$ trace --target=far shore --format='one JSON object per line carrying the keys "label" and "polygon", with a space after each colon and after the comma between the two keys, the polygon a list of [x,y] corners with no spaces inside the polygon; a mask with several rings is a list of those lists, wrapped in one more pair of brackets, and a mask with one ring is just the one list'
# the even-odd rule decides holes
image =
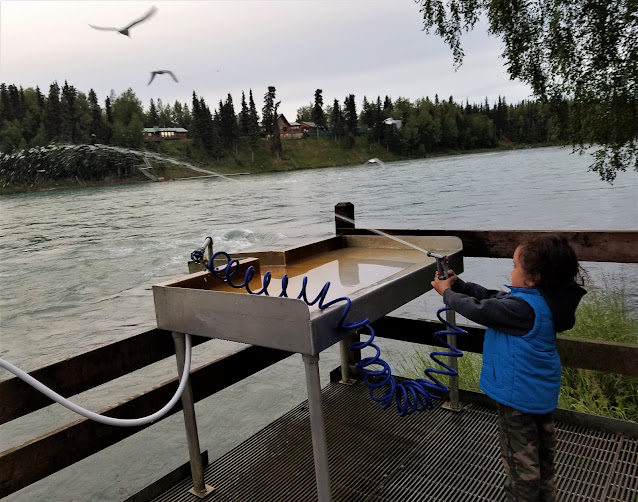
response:
{"label": "far shore", "polygon": [[[233,172],[226,166],[216,169],[216,166],[206,166],[196,171],[186,168],[169,169],[154,182],[140,172],[135,175],[122,178],[109,177],[102,180],[84,180],[80,178],[74,178],[55,180],[43,180],[27,187],[8,185],[0,188],[0,195],[8,195],[33,192],[40,192],[67,189],[79,189],[83,188],[117,186],[142,183],[148,183],[174,181],[181,181],[219,177],[243,176],[266,173],[330,167],[345,167],[361,165],[367,163],[366,155],[372,152],[358,151],[353,151],[356,160],[344,159],[345,163],[337,164],[330,162],[316,163],[310,166],[300,165],[289,157],[284,154],[282,160],[278,159],[265,169],[263,165],[253,166],[243,163],[241,172]],[[504,145],[488,149],[457,151],[437,152],[420,158],[424,159],[514,150],[521,149],[550,147],[559,145],[538,144],[536,145],[521,145],[514,147]],[[385,164],[402,160],[417,160],[418,158],[410,157],[398,157],[391,154],[385,155],[377,150],[371,158],[377,158]],[[203,170],[211,173],[202,175]]]}

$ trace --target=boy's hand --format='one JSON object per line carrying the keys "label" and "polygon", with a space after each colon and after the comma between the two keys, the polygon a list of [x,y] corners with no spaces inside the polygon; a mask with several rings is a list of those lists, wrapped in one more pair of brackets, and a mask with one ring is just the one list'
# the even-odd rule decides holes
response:
{"label": "boy's hand", "polygon": [[453,270],[449,269],[448,272],[448,278],[444,280],[439,279],[438,270],[435,274],[434,280],[431,283],[432,287],[442,296],[445,290],[452,287],[457,278],[457,277]]}

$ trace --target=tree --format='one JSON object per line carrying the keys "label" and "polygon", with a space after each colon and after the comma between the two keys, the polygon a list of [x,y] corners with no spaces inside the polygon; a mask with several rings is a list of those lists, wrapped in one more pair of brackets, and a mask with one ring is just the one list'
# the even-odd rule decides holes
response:
{"label": "tree", "polygon": [[132,148],[138,148],[142,146],[143,142],[143,132],[144,114],[141,101],[136,96],[133,90],[130,88],[116,98],[112,104],[112,110],[114,122],[113,127],[113,142],[115,145]]}
{"label": "tree", "polygon": [[312,121],[316,124],[317,128],[326,126],[326,118],[323,110],[323,106],[322,89],[317,89],[315,92],[314,100],[314,105],[312,109]]}
{"label": "tree", "polygon": [[[105,129],[105,135],[106,139],[105,143],[110,144],[113,136],[114,119],[112,109],[112,101],[111,96],[107,96],[105,100],[105,114],[106,118]],[[113,91],[111,94],[115,97]]]}
{"label": "tree", "polygon": [[332,109],[330,125],[332,134],[334,135],[335,141],[338,141],[343,134],[345,130],[344,118],[341,109],[338,99],[334,99],[334,101]]}
{"label": "tree", "polygon": [[253,97],[251,88],[249,91],[249,145],[250,143],[252,161],[254,164],[254,150],[257,146],[259,135],[259,119]]}
{"label": "tree", "polygon": [[60,116],[60,141],[70,141],[74,143],[78,140],[78,135],[77,106],[76,102],[77,98],[77,92],[73,85],[69,86],[66,80],[61,92],[60,107],[61,111]]}
{"label": "tree", "polygon": [[355,142],[355,138],[358,134],[358,129],[355,96],[351,94],[344,99],[343,113],[345,128],[345,147],[349,149],[354,147]]}
{"label": "tree", "polygon": [[149,111],[147,115],[146,123],[148,124],[148,127],[152,127],[159,126],[159,117],[158,110],[152,97],[150,101]]}
{"label": "tree", "polygon": [[[36,138],[42,127],[42,111],[37,89],[35,92],[32,88],[28,88],[24,91],[25,101],[25,115],[22,121],[22,134],[28,146],[31,146],[35,144]],[[44,138],[38,138],[38,142]]]}
{"label": "tree", "polygon": [[276,90],[274,86],[268,86],[268,92],[264,96],[264,105],[262,109],[262,124],[267,135],[269,135],[277,118],[274,114],[274,110],[275,96]]}
{"label": "tree", "polygon": [[178,101],[176,100],[173,106],[174,122],[175,126],[183,128],[189,130],[191,126],[191,117],[189,109],[187,104],[185,102],[183,105]]}
{"label": "tree", "polygon": [[279,154],[282,148],[279,130],[278,117],[278,108],[279,102],[275,103],[276,90],[274,86],[269,86],[267,92],[264,97],[264,106],[262,110],[263,114],[262,123],[267,137],[270,137],[270,147],[272,152]]}
{"label": "tree", "polygon": [[361,124],[366,126],[370,128],[374,125],[374,105],[370,104],[366,96],[364,94],[362,105],[362,109],[361,113],[359,117]]}
{"label": "tree", "polygon": [[0,129],[0,151],[7,153],[10,153],[15,150],[25,149],[27,143],[24,141],[22,129],[19,120],[16,119],[12,121],[5,121]]}
{"label": "tree", "polygon": [[88,97],[90,116],[91,118],[89,126],[89,134],[92,143],[97,142],[102,143],[106,143],[106,130],[101,108],[100,108],[97,97],[93,89],[91,87]]}
{"label": "tree", "polygon": [[242,91],[241,109],[239,118],[240,128],[240,135],[246,138],[249,134],[250,128],[250,114],[246,100],[244,91]]}
{"label": "tree", "polygon": [[164,128],[169,127],[174,127],[173,112],[170,103],[165,105],[163,104],[162,100],[158,98],[157,105],[157,111],[159,118],[158,122],[159,126]]}
{"label": "tree", "polygon": [[423,16],[424,29],[427,33],[432,29],[448,43],[453,53],[455,65],[462,64],[464,54],[460,41],[462,30],[470,31],[484,14],[489,21],[489,33],[498,36],[504,43],[503,56],[510,77],[529,84],[541,103],[550,103],[552,116],[576,151],[583,153],[589,146],[600,145],[591,168],[605,181],[613,182],[617,173],[632,165],[638,171],[638,21],[635,0],[600,1],[578,0],[531,0],[527,2],[495,0],[418,0]]}
{"label": "tree", "polygon": [[60,136],[60,118],[61,110],[59,92],[60,92],[58,84],[54,81],[50,86],[50,88],[47,103],[45,108],[44,123],[46,139],[49,141],[58,141]]}
{"label": "tree", "polygon": [[296,122],[305,122],[313,120],[313,106],[314,105],[310,104],[306,106],[302,106],[297,109],[296,118]]}
{"label": "tree", "polygon": [[239,136],[239,130],[231,94],[229,92],[225,103],[220,102],[220,134],[223,139],[224,145],[227,149],[233,151],[237,154],[237,140]]}

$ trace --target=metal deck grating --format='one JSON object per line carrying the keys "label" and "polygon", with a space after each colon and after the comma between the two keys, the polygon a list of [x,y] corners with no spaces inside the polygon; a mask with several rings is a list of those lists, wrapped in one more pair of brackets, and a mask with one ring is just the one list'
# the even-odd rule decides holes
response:
{"label": "metal deck grating", "polygon": [[[383,410],[369,398],[367,389],[360,383],[350,386],[331,383],[322,391],[327,436],[333,502],[448,502],[479,501],[500,502],[505,500],[502,487],[504,477],[498,452],[496,410],[475,404],[467,404],[462,412],[450,412],[437,406],[432,410],[402,418],[393,410]],[[232,450],[206,466],[205,481],[216,490],[204,500],[211,502],[312,502],[317,500],[308,407],[304,402]],[[575,501],[638,502],[638,440],[607,432],[557,422],[558,435],[557,478],[560,502]],[[193,483],[188,478],[152,500],[156,502],[196,502],[202,500],[187,492]]]}

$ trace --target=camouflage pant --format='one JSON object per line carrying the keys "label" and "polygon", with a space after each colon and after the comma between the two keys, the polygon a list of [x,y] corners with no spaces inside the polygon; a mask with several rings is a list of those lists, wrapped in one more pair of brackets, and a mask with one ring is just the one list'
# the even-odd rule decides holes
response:
{"label": "camouflage pant", "polygon": [[557,442],[553,419],[551,414],[540,415],[525,413],[498,403],[499,442],[501,455],[506,475],[505,490],[508,502],[556,502],[556,492],[554,460]]}

